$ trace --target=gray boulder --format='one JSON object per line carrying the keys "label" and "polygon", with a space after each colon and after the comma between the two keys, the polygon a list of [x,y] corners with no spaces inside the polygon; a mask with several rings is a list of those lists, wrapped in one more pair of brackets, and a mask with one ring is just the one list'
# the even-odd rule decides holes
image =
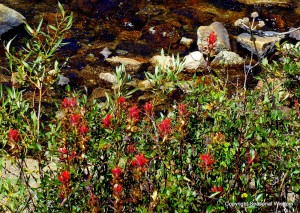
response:
{"label": "gray boulder", "polygon": [[289,37],[293,38],[299,41],[300,41],[300,30],[292,31],[296,29],[294,28],[292,28],[289,30],[294,32],[290,33]]}
{"label": "gray boulder", "polygon": [[10,8],[5,6],[2,4],[0,4],[0,36],[4,33],[11,29],[24,23],[26,19],[25,18],[25,17],[18,12]]}
{"label": "gray boulder", "polygon": [[215,53],[218,53],[223,50],[229,50],[231,49],[230,46],[229,36],[227,31],[224,27],[220,22],[215,22],[208,26],[200,26],[197,31],[198,40],[197,41],[198,48],[200,52],[205,53],[206,48],[208,45],[208,44],[207,40],[211,32],[214,32],[217,38],[216,45],[214,49]]}
{"label": "gray boulder", "polygon": [[275,49],[275,45],[276,41],[280,41],[284,36],[262,37],[263,36],[254,35],[257,52],[256,52],[254,44],[252,40],[251,39],[251,35],[248,33],[242,33],[237,37],[237,41],[241,44],[241,46],[247,49],[255,54],[260,56],[260,57],[264,56],[269,53],[270,53]]}
{"label": "gray boulder", "polygon": [[233,66],[240,66],[244,64],[244,59],[237,54],[233,52],[229,51],[222,51],[218,54],[217,54],[213,61],[211,62],[211,66],[226,66],[224,67]]}

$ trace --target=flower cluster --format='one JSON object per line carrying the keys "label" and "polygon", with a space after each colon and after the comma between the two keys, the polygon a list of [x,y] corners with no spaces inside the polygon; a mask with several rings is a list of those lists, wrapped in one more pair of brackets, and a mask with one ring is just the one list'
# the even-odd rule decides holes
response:
{"label": "flower cluster", "polygon": [[152,103],[148,102],[144,105],[144,110],[146,115],[150,117],[152,116],[153,108],[153,107]]}
{"label": "flower cluster", "polygon": [[77,106],[77,101],[73,98],[64,98],[62,102],[62,108],[65,109],[72,108]]}
{"label": "flower cluster", "polygon": [[136,105],[134,105],[128,109],[129,115],[129,119],[135,123],[139,121],[139,111],[140,111]]}
{"label": "flower cluster", "polygon": [[114,178],[116,179],[120,177],[122,175],[122,171],[120,167],[118,166],[111,170],[112,173]]}
{"label": "flower cluster", "polygon": [[8,133],[8,137],[10,142],[18,142],[20,140],[19,131],[15,129],[10,129]]}
{"label": "flower cluster", "polygon": [[201,160],[200,166],[207,171],[212,170],[213,166],[213,165],[216,161],[216,160],[212,158],[212,156],[208,153],[204,154],[200,154],[200,158]]}
{"label": "flower cluster", "polygon": [[260,15],[256,12],[251,13],[252,21],[251,23],[250,20],[248,17],[244,17],[243,19],[239,19],[235,21],[234,26],[239,27],[245,30],[252,31],[258,29],[256,28],[261,28],[265,26],[265,22],[261,20],[260,20],[257,22],[255,22],[256,18]]}
{"label": "flower cluster", "polygon": [[68,181],[69,183],[70,177],[70,173],[67,171],[63,171],[59,176],[58,174],[58,179],[63,185],[67,185]]}
{"label": "flower cluster", "polygon": [[62,147],[58,149],[58,151],[60,154],[59,159],[62,161],[66,161],[66,160],[70,162],[71,161],[75,158],[77,157],[77,153],[74,151],[73,151],[69,153],[68,149],[66,147]]}
{"label": "flower cluster", "polygon": [[223,190],[222,186],[217,187],[215,184],[211,190],[213,193],[219,192],[219,193],[223,192]]}
{"label": "flower cluster", "polygon": [[131,162],[131,166],[139,167],[143,167],[147,164],[148,160],[148,159],[144,157],[144,154],[140,154],[135,156],[136,159]]}
{"label": "flower cluster", "polygon": [[112,121],[111,121],[113,116],[111,114],[107,114],[103,120],[102,119],[102,124],[103,128],[110,128],[112,125]]}
{"label": "flower cluster", "polygon": [[172,119],[169,118],[165,119],[159,123],[158,127],[160,134],[160,136],[164,138],[164,137],[168,136],[171,132],[171,120]]}
{"label": "flower cluster", "polygon": [[209,35],[207,39],[208,45],[209,50],[215,49],[214,48],[216,45],[217,37],[214,31],[212,31]]}
{"label": "flower cluster", "polygon": [[180,103],[178,106],[178,114],[181,116],[185,116],[187,113],[186,105],[184,103]]}

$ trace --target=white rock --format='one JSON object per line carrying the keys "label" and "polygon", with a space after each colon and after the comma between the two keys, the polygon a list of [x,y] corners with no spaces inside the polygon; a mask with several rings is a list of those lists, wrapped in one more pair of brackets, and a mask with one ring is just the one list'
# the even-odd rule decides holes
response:
{"label": "white rock", "polygon": [[117,80],[115,76],[116,75],[114,75],[110,73],[100,73],[99,76],[99,78],[103,80],[113,84],[117,84]]}
{"label": "white rock", "polygon": [[203,54],[199,51],[195,51],[184,57],[184,65],[186,69],[194,70],[200,67],[203,68],[205,68],[207,64],[205,60],[204,59]]}
{"label": "white rock", "polygon": [[142,65],[142,62],[136,60],[131,58],[119,57],[120,56],[115,56],[111,58],[106,58],[105,61],[106,61],[113,66],[118,66],[124,63],[126,70],[132,71],[136,71],[140,69]]}
{"label": "white rock", "polygon": [[190,46],[193,42],[193,39],[188,38],[184,37],[182,37],[180,41],[180,44],[182,44],[188,48],[190,48]]}
{"label": "white rock", "polygon": [[106,47],[104,48],[103,49],[100,53],[106,58],[109,57],[110,54],[111,56],[112,52]]}

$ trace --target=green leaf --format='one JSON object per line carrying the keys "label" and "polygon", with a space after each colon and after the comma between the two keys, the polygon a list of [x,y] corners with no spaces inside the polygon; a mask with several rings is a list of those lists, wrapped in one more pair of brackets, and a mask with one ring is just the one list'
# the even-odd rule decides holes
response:
{"label": "green leaf", "polygon": [[258,195],[255,199],[258,203],[259,202],[263,201],[263,193],[262,193]]}
{"label": "green leaf", "polygon": [[59,2],[58,1],[58,6],[64,18],[65,14],[65,11],[61,3]]}

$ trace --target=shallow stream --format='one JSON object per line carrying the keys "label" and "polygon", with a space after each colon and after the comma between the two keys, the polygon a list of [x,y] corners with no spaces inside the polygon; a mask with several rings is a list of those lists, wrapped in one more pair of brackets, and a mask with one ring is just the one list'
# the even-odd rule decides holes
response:
{"label": "shallow stream", "polygon": [[[147,61],[154,55],[160,54],[161,49],[165,48],[165,52],[178,53],[182,56],[186,55],[190,52],[197,50],[197,28],[202,25],[208,25],[216,21],[221,22],[229,32],[232,51],[245,58],[250,56],[250,52],[243,49],[236,41],[236,36],[242,31],[234,27],[234,23],[238,18],[249,17],[254,10],[260,14],[260,19],[266,22],[266,29],[280,32],[287,31],[290,27],[300,27],[300,2],[294,0],[293,6],[288,8],[282,7],[256,6],[258,5],[248,6],[229,0],[147,0],[133,0],[129,1],[115,0],[75,0],[71,1],[61,1],[67,11],[74,11],[74,23],[72,29],[67,35],[66,40],[69,44],[61,49],[59,53],[60,61],[69,58],[67,66],[63,68],[63,72],[70,80],[70,84],[78,88],[85,87],[90,94],[99,89],[108,89],[111,87],[98,78],[100,72],[113,72],[115,68],[105,62],[104,57],[100,52],[106,47],[112,52],[111,56],[122,56]],[[16,10],[25,16],[30,25],[36,26],[42,17],[46,23],[54,23],[57,10],[57,1],[51,0],[44,1],[14,0],[2,0],[2,3]],[[230,70],[229,79],[233,82],[243,81],[244,70]],[[154,68],[145,64],[138,73],[132,75],[140,80],[144,78],[143,72]],[[180,44],[180,37],[192,38],[194,42],[189,48]],[[167,33],[168,36],[154,36],[148,33],[152,27]],[[0,54],[0,63],[4,68],[6,62],[3,48]],[[4,35],[3,39],[8,38],[10,35]],[[192,77],[188,73],[186,78]],[[0,70],[2,74],[8,74]]]}

